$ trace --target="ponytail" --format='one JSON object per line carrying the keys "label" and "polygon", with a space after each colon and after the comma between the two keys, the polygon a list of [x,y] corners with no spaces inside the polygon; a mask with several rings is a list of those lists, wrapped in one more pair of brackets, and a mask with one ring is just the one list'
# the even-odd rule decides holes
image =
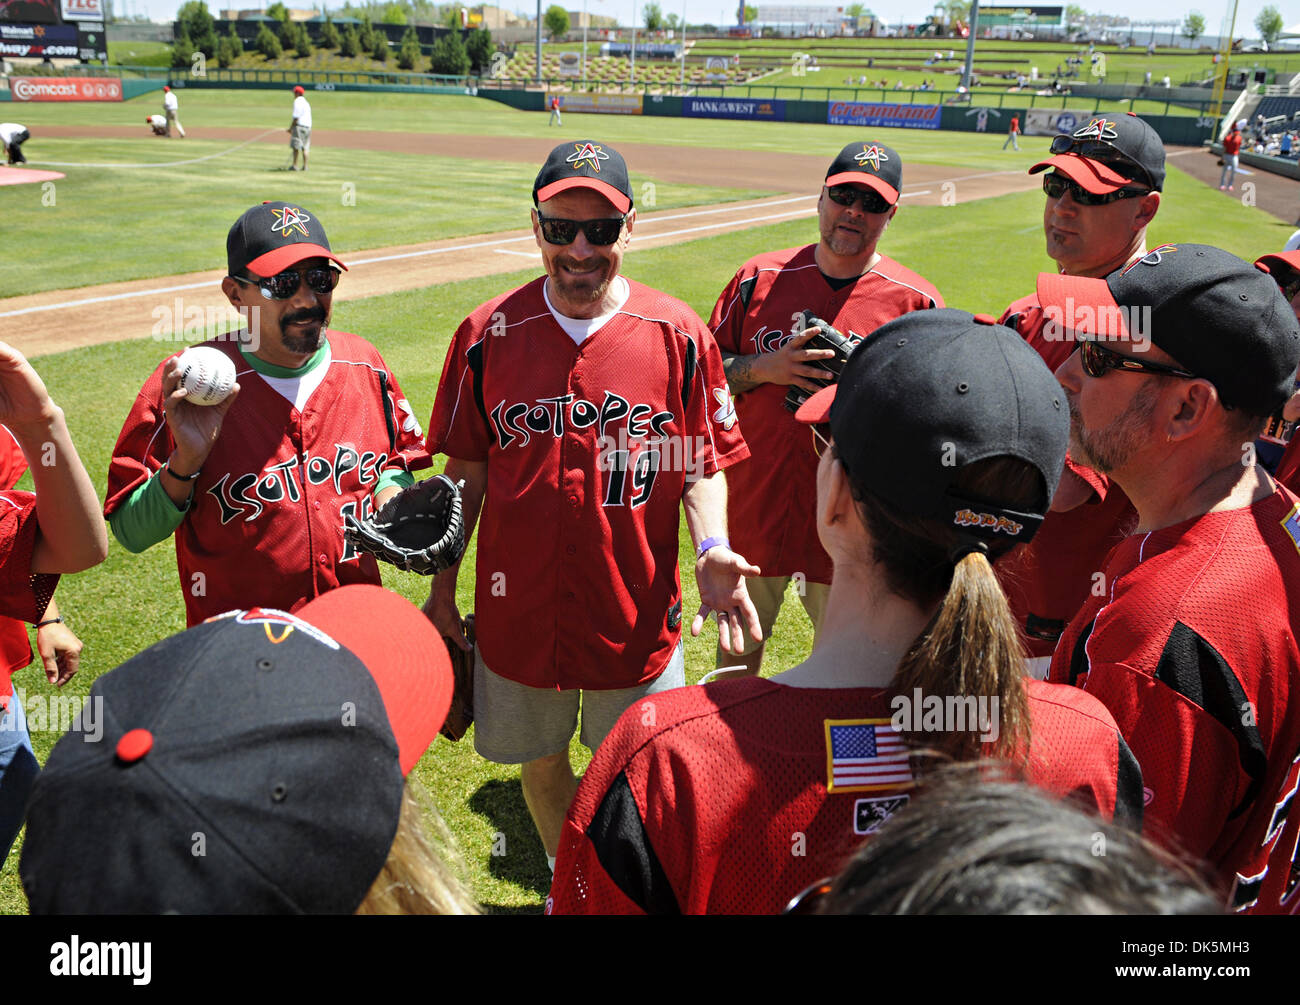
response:
{"label": "ponytail", "polygon": [[[923,694],[978,699],[962,714],[968,729],[944,733],[939,740],[927,733],[923,745],[940,749],[956,760],[971,760],[985,755],[1017,761],[1027,754],[1030,729],[1027,695],[1023,683],[1023,644],[1005,597],[987,556],[977,551],[964,555],[953,570],[951,584],[937,613],[901,661],[891,687],[902,695]],[[996,715],[996,739],[990,739],[990,720]]]}
{"label": "ponytail", "polygon": [[[999,541],[977,549],[966,548],[957,528],[940,520],[904,514],[855,486],[854,492],[872,541],[872,558],[882,569],[890,591],[927,607],[936,605],[938,610],[899,663],[890,690],[909,699],[937,697],[966,729],[938,732],[923,730],[921,710],[914,708],[906,735],[910,745],[963,761],[989,755],[1022,764],[1028,754],[1030,722],[1024,679],[1024,642],[991,563],[1014,546],[1014,542]],[[1041,512],[1046,506],[1046,487],[1040,474],[1030,464],[1013,457],[994,457],[965,466],[954,488],[965,497],[995,499],[1010,507]]]}

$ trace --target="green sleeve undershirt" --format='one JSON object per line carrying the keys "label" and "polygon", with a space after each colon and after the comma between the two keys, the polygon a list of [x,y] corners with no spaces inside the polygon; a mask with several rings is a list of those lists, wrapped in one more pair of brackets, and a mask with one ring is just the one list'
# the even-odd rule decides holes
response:
{"label": "green sleeve undershirt", "polygon": [[[192,500],[192,494],[183,507],[177,508],[160,483],[161,470],[135,490],[108,519],[115,537],[124,548],[133,553],[139,553],[171,536],[184,520]],[[258,372],[273,377],[300,376],[329,360],[329,348],[326,342],[303,368],[291,370],[269,364],[241,349],[245,362]],[[371,496],[391,486],[404,488],[414,484],[415,478],[410,472],[400,468],[390,468],[381,473]]]}

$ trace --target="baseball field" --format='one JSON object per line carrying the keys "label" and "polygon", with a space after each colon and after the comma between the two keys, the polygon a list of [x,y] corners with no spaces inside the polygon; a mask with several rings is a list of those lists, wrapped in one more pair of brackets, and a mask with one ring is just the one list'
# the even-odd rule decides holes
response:
{"label": "baseball field", "polygon": [[[899,150],[905,163],[902,206],[879,248],[936,284],[951,307],[995,313],[1033,288],[1035,273],[1054,268],[1043,249],[1041,189],[1024,171],[1046,152],[1046,138],[1021,137],[1021,152],[1001,151],[1004,134],[860,129],[824,125],[564,114],[564,128],[547,127],[547,116],[472,97],[312,92],[315,127],[309,172],[286,172],[290,93],[204,90],[180,92],[184,140],[155,139],[141,120],[161,103],[155,95],[119,104],[34,104],[21,106],[31,168],[62,174],[46,183],[0,185],[5,252],[0,277],[0,337],[27,352],[68,417],[75,444],[102,494],[113,444],[138,388],[161,358],[211,334],[185,324],[186,311],[219,303],[226,229],[244,209],[263,199],[295,200],[325,223],[335,250],[353,267],[338,288],[331,327],[356,332],[376,345],[399,376],[418,417],[427,420],[450,337],[462,318],[480,302],[539,275],[541,263],[527,229],[532,180],[548,148],[565,139],[594,138],[620,148],[629,162],[639,215],[624,272],[684,300],[706,318],[728,278],[752,254],[816,240],[815,201],[826,166],[844,143],[875,138]],[[479,759],[470,743],[438,740],[416,770],[456,836],[475,895],[492,912],[538,913],[549,888],[549,872],[521,794],[518,771]],[[81,698],[99,675],[185,625],[172,545],[132,556],[113,541],[103,566],[64,580],[56,596],[67,621],[85,643],[80,672],[58,697]],[[1214,159],[1200,150],[1171,148],[1164,202],[1150,232],[1155,244],[1188,240],[1216,244],[1247,259],[1282,248],[1300,204],[1300,183],[1239,175],[1236,197],[1216,191]],[[57,702],[37,663],[13,677],[26,693],[34,747],[42,761],[64,730],[71,701]],[[811,630],[798,604],[786,604],[765,663],[771,673],[797,663],[811,646]],[[22,837],[0,872],[0,912],[27,911],[17,873]],[[687,677],[692,682],[713,667],[715,632],[686,642]],[[385,569],[385,583],[418,604],[428,595],[426,580]],[[472,548],[459,584],[461,610],[473,608]],[[689,571],[683,578],[687,612],[698,604]],[[682,524],[683,566],[690,570],[693,553]],[[575,764],[585,765],[585,749],[573,741]]]}

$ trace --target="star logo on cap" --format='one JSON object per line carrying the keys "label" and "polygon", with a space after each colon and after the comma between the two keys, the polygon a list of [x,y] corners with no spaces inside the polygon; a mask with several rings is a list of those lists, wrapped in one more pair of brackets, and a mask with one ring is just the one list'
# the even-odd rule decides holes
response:
{"label": "star logo on cap", "polygon": [[855,155],[855,159],[863,168],[869,164],[875,172],[880,170],[880,162],[889,160],[888,154],[877,145],[864,146],[862,151]]}
{"label": "star logo on cap", "polygon": [[600,173],[600,161],[609,159],[609,155],[601,149],[600,145],[589,143],[575,144],[575,152],[566,158],[566,162],[572,165],[575,171],[587,164],[595,172]]}
{"label": "star logo on cap", "polygon": [[1144,256],[1134,261],[1121,272],[1122,277],[1139,265],[1157,266],[1162,262],[1164,254],[1172,253],[1178,250],[1176,246],[1171,244],[1166,244],[1153,249]]}
{"label": "star logo on cap", "polygon": [[1088,124],[1073,133],[1074,138],[1095,138],[1105,140],[1117,139],[1117,134],[1115,130],[1116,122],[1103,118],[1091,120]]}
{"label": "star logo on cap", "polygon": [[271,230],[279,233],[283,236],[288,236],[290,232],[295,230],[304,237],[308,238],[309,234],[305,224],[311,220],[310,216],[298,207],[287,207],[281,208],[272,208],[271,212],[276,218],[271,226]]}

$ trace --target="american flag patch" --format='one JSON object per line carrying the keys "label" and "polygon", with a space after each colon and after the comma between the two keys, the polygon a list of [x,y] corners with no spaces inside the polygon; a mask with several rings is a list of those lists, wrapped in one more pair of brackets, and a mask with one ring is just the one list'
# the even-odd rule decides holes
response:
{"label": "american flag patch", "polygon": [[855,720],[824,720],[827,756],[827,788],[829,792],[894,790],[910,788],[913,783],[908,751],[899,732],[892,727],[890,718]]}
{"label": "american flag patch", "polygon": [[1300,503],[1297,506],[1293,507],[1286,517],[1281,521],[1281,525],[1296,547],[1300,552]]}

